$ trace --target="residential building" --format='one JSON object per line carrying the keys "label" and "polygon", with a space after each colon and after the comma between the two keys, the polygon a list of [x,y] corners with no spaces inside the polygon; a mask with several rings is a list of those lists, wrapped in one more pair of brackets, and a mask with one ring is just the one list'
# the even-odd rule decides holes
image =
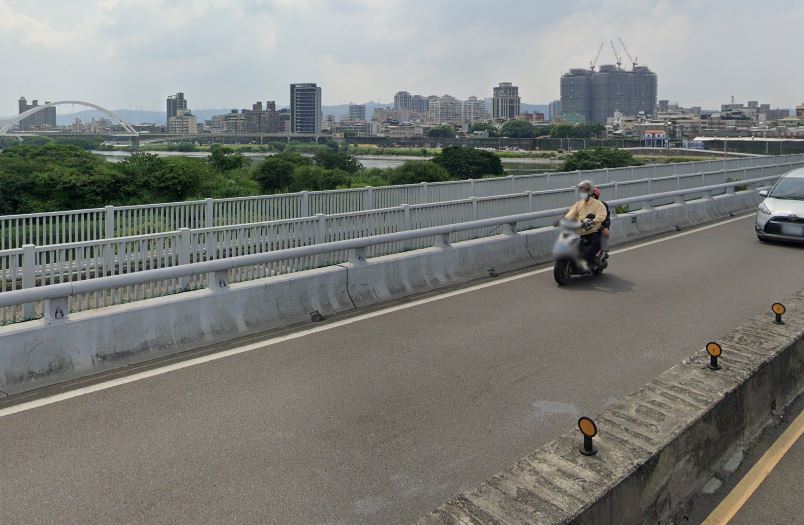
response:
{"label": "residential building", "polygon": [[493,88],[492,111],[492,117],[496,120],[510,120],[515,118],[520,112],[520,98],[518,94],[518,87],[509,82],[504,82]]}
{"label": "residential building", "polygon": [[409,92],[405,91],[400,91],[395,94],[394,99],[394,110],[413,110],[413,96]]}
{"label": "residential building", "polygon": [[430,102],[429,107],[429,119],[432,123],[439,124],[448,124],[459,127],[462,123],[462,102],[454,97],[449,95],[445,95]]}
{"label": "residential building", "polygon": [[796,116],[799,117],[804,117],[804,102],[796,107]]}
{"label": "residential building", "polygon": [[548,106],[548,118],[551,122],[561,115],[561,100],[553,100]]}
{"label": "residential building", "polygon": [[363,104],[349,104],[349,118],[352,122],[365,121],[366,119],[366,106]]}
{"label": "residential building", "polygon": [[275,133],[279,131],[278,120],[278,115],[276,111],[276,105],[275,101],[267,101],[266,105],[264,110],[261,100],[252,105],[252,110],[242,109],[243,121],[243,127],[245,132],[254,133]]}
{"label": "residential building", "polygon": [[392,119],[392,110],[388,106],[384,108],[375,108],[373,114],[372,119],[370,120],[381,123],[386,122]]}
{"label": "residential building", "polygon": [[166,122],[169,122],[169,119],[178,115],[180,111],[187,110],[188,106],[187,100],[182,92],[179,92],[166,98]]}
{"label": "residential building", "polygon": [[322,124],[321,95],[321,88],[314,83],[299,83],[290,85],[290,111],[291,115],[290,120],[290,129],[291,133],[320,133]]}
{"label": "residential building", "polygon": [[185,110],[177,110],[176,115],[168,118],[167,128],[167,132],[172,134],[189,135],[197,134],[197,119],[189,110],[183,109]]}
{"label": "residential building", "polygon": [[475,96],[471,96],[466,100],[462,102],[462,122],[471,124],[480,121],[487,120],[488,116],[485,106],[485,100],[480,100]]}
{"label": "residential building", "polygon": [[601,65],[597,72],[587,69],[572,69],[561,77],[561,115],[572,114],[582,116],[586,122],[604,123],[617,112],[630,116],[642,114],[647,116],[654,115],[657,107],[657,75],[646,66],[636,66],[629,72],[615,65]]}
{"label": "residential building", "polygon": [[[33,115],[25,118],[19,122],[18,126],[21,131],[37,131],[56,128],[56,107],[52,106],[39,111]],[[29,106],[25,97],[20,97],[18,104],[19,114],[23,113],[39,106],[38,100],[33,100]],[[49,102],[45,102],[47,105]]]}
{"label": "residential building", "polygon": [[428,97],[423,96],[419,95],[413,95],[412,100],[412,111],[417,114],[422,115],[427,115],[429,111],[429,102]]}

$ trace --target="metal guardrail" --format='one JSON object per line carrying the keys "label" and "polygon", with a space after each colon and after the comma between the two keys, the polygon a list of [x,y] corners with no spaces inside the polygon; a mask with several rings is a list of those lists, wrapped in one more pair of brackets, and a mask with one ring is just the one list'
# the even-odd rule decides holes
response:
{"label": "metal guardrail", "polygon": [[787,156],[728,159],[583,171],[511,176],[471,180],[355,189],[297,193],[126,206],[0,216],[0,250],[19,248],[25,244],[50,245],[174,231],[184,227],[191,229],[299,218],[322,214],[337,214],[393,207],[403,204],[424,204],[472,198],[478,198],[530,191],[542,191],[572,186],[583,179],[589,178],[601,184],[733,169],[770,168],[781,163],[804,162],[804,154]]}
{"label": "metal guardrail", "polygon": [[[26,245],[22,248],[0,251],[0,293],[18,289],[129,273],[215,259],[361,237],[569,206],[575,199],[575,189],[568,189],[518,193],[499,196],[463,199],[430,204],[406,205],[382,209],[221,227],[189,229],[160,233],[44,246]],[[601,186],[606,200],[628,197],[750,178],[770,171],[777,175],[792,165],[778,164],[772,167],[755,167],[605,184]],[[119,293],[74,304],[74,309],[86,309],[131,301],[131,293]],[[304,270],[322,264],[319,259],[301,258],[270,269],[270,275]],[[376,256],[424,246],[427,239],[417,239],[401,245],[393,244],[371,247],[369,255]],[[157,283],[138,293],[140,298],[164,295],[174,283]],[[0,309],[0,324],[15,320],[16,313]],[[233,276],[234,281],[253,279],[256,273],[250,270]],[[456,234],[456,241],[484,234],[483,230]],[[186,284],[192,289],[204,285],[194,277]],[[335,259],[345,260],[346,254],[334,254]],[[33,315],[30,306],[24,317]]]}
{"label": "metal guardrail", "polygon": [[[452,235],[464,232],[493,228],[492,233],[502,227],[504,234],[513,235],[519,230],[529,228],[533,221],[560,216],[567,208],[559,208],[492,218],[324,243],[267,252],[194,263],[127,274],[20,290],[0,294],[0,307],[19,307],[25,304],[44,302],[42,312],[47,319],[54,321],[66,319],[70,314],[69,298],[129,289],[155,282],[172,282],[177,284],[167,293],[175,293],[187,290],[187,278],[206,275],[207,287],[217,292],[229,288],[231,272],[248,267],[271,265],[294,259],[318,257],[337,252],[347,252],[349,261],[359,263],[365,260],[368,249],[375,246],[407,242],[419,239],[431,239],[430,245],[449,247]],[[709,198],[716,194],[734,192],[737,186],[755,187],[777,180],[779,175],[765,177],[614,200],[609,202],[613,214],[618,205],[638,205],[648,209],[670,203],[683,204],[688,197]]]}

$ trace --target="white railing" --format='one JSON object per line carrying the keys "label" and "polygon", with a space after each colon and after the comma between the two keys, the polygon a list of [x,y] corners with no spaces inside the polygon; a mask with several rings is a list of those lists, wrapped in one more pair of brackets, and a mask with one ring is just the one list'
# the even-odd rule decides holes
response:
{"label": "white railing", "polygon": [[[493,197],[471,198],[430,204],[406,205],[362,212],[315,216],[289,220],[195,229],[184,228],[169,232],[45,246],[26,245],[22,248],[0,251],[0,293],[39,286],[124,274],[191,263],[383,234],[570,206],[575,199],[575,189],[525,192]],[[760,167],[601,185],[606,200],[625,198],[753,178],[763,175],[780,175],[790,166],[779,166],[772,168]],[[252,270],[232,276],[236,282],[261,276],[295,272],[324,264],[320,258],[287,261],[281,266],[261,269],[256,275]],[[134,292],[130,290],[125,293],[88,297],[72,306],[77,310],[129,302]],[[370,257],[426,246],[429,239],[419,239],[405,243],[370,248]],[[144,298],[162,295],[174,283],[158,283],[136,292],[133,297]],[[455,241],[486,235],[486,230],[459,232]],[[19,313],[0,310],[0,323],[13,322]],[[184,284],[191,289],[204,284],[193,280]],[[33,313],[29,306],[23,317],[31,317]],[[346,254],[333,254],[342,261]],[[535,222],[532,227],[543,225]]]}
{"label": "white railing", "polygon": [[[247,254],[230,253],[228,257],[201,261],[188,261],[183,264],[91,279],[64,282],[0,293],[0,309],[10,313],[11,320],[25,320],[41,315],[52,321],[64,319],[72,312],[112,304],[104,299],[122,298],[126,302],[205,287],[215,290],[226,289],[231,282],[248,280],[302,269],[348,262],[360,262],[373,255],[403,251],[411,248],[438,245],[445,247],[459,239],[500,233],[514,234],[518,231],[551,224],[554,218],[561,215],[567,208],[563,207],[526,213],[516,213],[495,217],[386,233],[342,240],[328,240],[324,242]],[[708,198],[718,194],[732,193],[739,187],[753,188],[778,180],[779,174],[764,177],[646,195],[616,199],[609,202],[613,215],[619,205],[628,205],[631,210],[656,207],[670,204],[683,205],[689,199]],[[529,194],[511,195],[511,199],[528,198]]]}
{"label": "white railing", "polygon": [[804,154],[774,157],[754,157],[583,171],[511,176],[472,180],[356,189],[254,196],[248,197],[100,208],[29,214],[0,216],[0,250],[19,248],[26,244],[41,246],[174,231],[183,228],[199,228],[300,218],[323,213],[327,215],[372,210],[408,204],[413,205],[511,194],[527,191],[543,191],[570,187],[587,178],[603,184],[745,168],[772,168],[780,164],[804,163]]}

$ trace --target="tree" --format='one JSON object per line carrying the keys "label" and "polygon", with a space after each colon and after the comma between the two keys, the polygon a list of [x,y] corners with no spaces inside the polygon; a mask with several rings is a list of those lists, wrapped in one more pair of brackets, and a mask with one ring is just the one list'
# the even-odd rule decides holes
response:
{"label": "tree", "polygon": [[319,166],[329,169],[339,169],[351,173],[357,173],[363,166],[355,157],[344,152],[338,152],[327,149],[316,152],[314,156],[314,163]]}
{"label": "tree", "polygon": [[252,172],[252,176],[260,185],[263,191],[270,193],[275,193],[284,191],[290,186],[293,181],[293,175],[294,171],[298,165],[277,155],[267,158],[256,166]]}
{"label": "tree", "polygon": [[500,132],[499,128],[495,125],[491,123],[482,122],[478,122],[471,125],[469,129],[470,133],[473,133],[479,131],[488,131],[489,137],[500,137]]}
{"label": "tree", "polygon": [[534,136],[534,129],[533,125],[526,121],[522,120],[509,120],[501,127],[501,132],[504,137],[513,138],[530,138]]}
{"label": "tree", "polygon": [[246,166],[249,161],[243,154],[237,152],[231,148],[215,144],[210,147],[210,155],[207,160],[218,171],[226,172]]}
{"label": "tree", "polygon": [[450,125],[446,124],[442,124],[433,128],[429,130],[428,135],[430,137],[436,137],[455,138],[455,129]]}
{"label": "tree", "polygon": [[349,179],[349,174],[342,170],[328,170],[319,166],[297,166],[294,170],[293,175],[293,179],[288,189],[293,192],[304,191],[320,191],[324,190],[335,189],[340,186],[348,185]]}
{"label": "tree", "polygon": [[436,163],[431,161],[406,161],[404,164],[392,170],[389,179],[389,183],[393,185],[406,184],[414,184],[424,182],[437,182],[450,180],[450,175],[443,167]]}
{"label": "tree", "polygon": [[641,165],[641,162],[634,158],[630,152],[617,149],[597,147],[597,148],[578,151],[566,157],[563,167],[563,171],[586,170]]}
{"label": "tree", "polygon": [[276,158],[284,160],[292,163],[297,166],[302,166],[311,165],[312,163],[310,158],[297,152],[293,151],[285,151],[274,156]]}
{"label": "tree", "polygon": [[447,171],[452,179],[459,179],[480,178],[488,176],[502,175],[504,172],[500,158],[492,152],[461,146],[447,146],[441,152],[433,157],[432,161],[439,165]]}

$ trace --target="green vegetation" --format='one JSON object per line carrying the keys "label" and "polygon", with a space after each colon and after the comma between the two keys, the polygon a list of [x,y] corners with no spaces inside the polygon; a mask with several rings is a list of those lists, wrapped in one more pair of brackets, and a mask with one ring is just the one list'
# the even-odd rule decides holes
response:
{"label": "green vegetation", "polygon": [[553,124],[548,127],[550,138],[592,138],[600,136],[604,133],[605,127],[600,124]]}
{"label": "green vegetation", "polygon": [[428,133],[428,137],[434,137],[455,138],[455,129],[451,125],[443,124],[438,126],[431,129]]}
{"label": "green vegetation", "polygon": [[529,122],[522,120],[510,120],[502,126],[501,131],[502,136],[510,138],[533,138],[536,134],[536,128]]}
{"label": "green vegetation", "polygon": [[433,162],[445,169],[452,179],[462,179],[481,178],[487,176],[501,176],[504,172],[500,158],[492,152],[460,146],[448,146],[432,159]]}
{"label": "green vegetation", "polygon": [[477,131],[488,131],[489,137],[500,137],[500,129],[496,126],[494,124],[482,122],[478,122],[471,125],[469,129],[470,133],[473,133]]}
{"label": "green vegetation", "polygon": [[593,149],[581,150],[566,156],[562,171],[587,170],[641,165],[642,163],[633,157],[631,153],[623,150],[597,147]]}

